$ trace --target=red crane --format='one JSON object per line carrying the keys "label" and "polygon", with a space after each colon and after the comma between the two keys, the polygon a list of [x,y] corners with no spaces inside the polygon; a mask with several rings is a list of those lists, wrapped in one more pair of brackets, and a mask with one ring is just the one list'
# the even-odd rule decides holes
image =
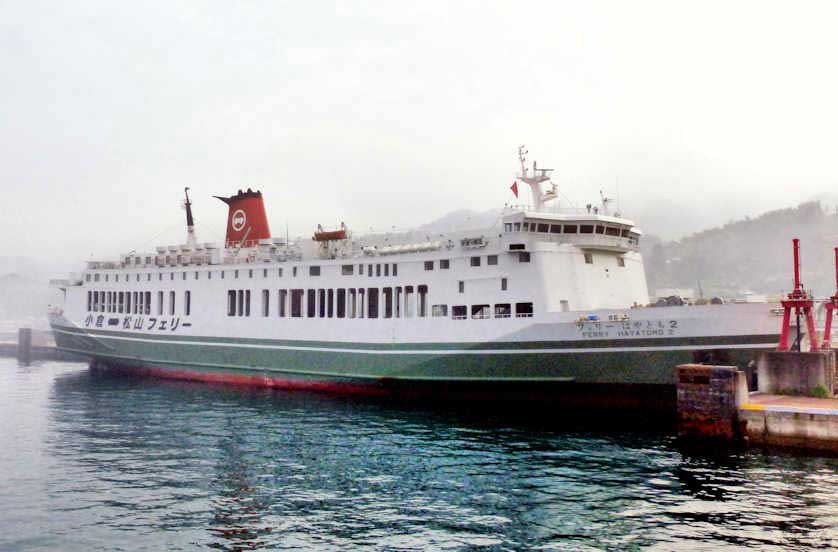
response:
{"label": "red crane", "polygon": [[821,349],[826,350],[831,349],[831,330],[833,317],[835,309],[838,308],[838,248],[835,248],[836,282],[836,291],[834,295],[829,298],[825,304],[826,317],[824,331],[824,336]]}
{"label": "red crane", "polygon": [[[794,270],[794,290],[788,294],[787,299],[781,301],[784,311],[781,335],[778,351],[789,351],[789,345],[788,341],[791,312],[793,308],[798,321],[797,325],[798,337],[800,334],[800,326],[799,322],[801,314],[805,316],[810,340],[810,350],[818,350],[819,342],[814,320],[814,302],[810,294],[804,290],[800,282],[799,259],[799,239],[795,238],[793,242]],[[800,343],[799,337],[796,343],[799,351]]]}

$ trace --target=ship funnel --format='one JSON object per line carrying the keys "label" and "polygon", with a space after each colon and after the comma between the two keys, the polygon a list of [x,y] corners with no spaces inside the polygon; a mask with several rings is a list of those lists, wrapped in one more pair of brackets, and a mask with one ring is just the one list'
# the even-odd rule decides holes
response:
{"label": "ship funnel", "polygon": [[249,189],[245,192],[239,191],[236,195],[229,197],[214,196],[228,205],[229,209],[228,215],[226,239],[225,243],[226,247],[249,247],[257,244],[259,240],[270,238],[271,236],[261,192]]}

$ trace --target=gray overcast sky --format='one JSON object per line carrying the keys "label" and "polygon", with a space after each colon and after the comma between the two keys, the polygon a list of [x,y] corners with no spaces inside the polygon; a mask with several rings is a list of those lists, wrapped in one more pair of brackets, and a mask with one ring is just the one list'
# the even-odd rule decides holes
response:
{"label": "gray overcast sky", "polygon": [[544,166],[556,167],[562,192],[580,206],[596,197],[600,188],[620,197],[623,211],[648,230],[669,237],[833,192],[838,182],[835,154],[838,141],[837,3],[833,2],[422,2],[112,2],[41,2],[29,0],[0,2],[0,79],[0,174],[4,209],[0,224],[0,255],[30,255],[82,260],[182,240],[182,212],[178,207],[184,185],[192,188],[200,240],[222,240],[227,208],[212,197],[248,187],[264,190],[274,234],[308,234],[319,221],[329,227],[344,219],[355,231],[418,225],[458,208],[489,209],[509,201],[519,142]]}

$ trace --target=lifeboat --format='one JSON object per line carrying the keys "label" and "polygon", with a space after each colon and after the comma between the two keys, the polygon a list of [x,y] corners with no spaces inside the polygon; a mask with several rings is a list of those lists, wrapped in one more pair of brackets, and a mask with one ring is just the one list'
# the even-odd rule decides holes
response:
{"label": "lifeboat", "polygon": [[346,240],[348,237],[348,233],[345,225],[341,222],[341,228],[337,230],[327,231],[323,229],[321,225],[318,225],[317,230],[314,234],[313,240],[319,242]]}

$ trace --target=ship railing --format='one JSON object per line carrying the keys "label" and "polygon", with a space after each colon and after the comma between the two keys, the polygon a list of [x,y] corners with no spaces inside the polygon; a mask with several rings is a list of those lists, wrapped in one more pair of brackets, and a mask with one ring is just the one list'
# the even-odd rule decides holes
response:
{"label": "ship railing", "polygon": [[534,206],[527,204],[510,204],[505,207],[505,211],[523,211],[543,213],[553,214],[574,215],[598,215],[622,218],[620,214],[604,212],[598,208],[596,211],[592,209],[572,207],[564,207],[558,208],[542,207],[536,210]]}

